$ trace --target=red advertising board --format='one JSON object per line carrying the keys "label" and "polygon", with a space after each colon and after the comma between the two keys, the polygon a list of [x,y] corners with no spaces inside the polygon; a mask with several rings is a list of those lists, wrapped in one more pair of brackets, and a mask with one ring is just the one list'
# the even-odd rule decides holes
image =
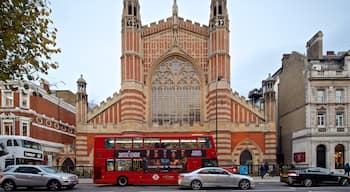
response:
{"label": "red advertising board", "polygon": [[294,162],[298,163],[303,162],[305,162],[305,152],[297,152],[299,153],[294,153]]}

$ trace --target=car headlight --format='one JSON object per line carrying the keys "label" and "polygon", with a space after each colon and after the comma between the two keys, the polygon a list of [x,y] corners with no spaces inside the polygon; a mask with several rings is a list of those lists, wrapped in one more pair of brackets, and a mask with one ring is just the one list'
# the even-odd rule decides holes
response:
{"label": "car headlight", "polygon": [[61,178],[64,180],[68,180],[70,178],[67,176],[62,176]]}

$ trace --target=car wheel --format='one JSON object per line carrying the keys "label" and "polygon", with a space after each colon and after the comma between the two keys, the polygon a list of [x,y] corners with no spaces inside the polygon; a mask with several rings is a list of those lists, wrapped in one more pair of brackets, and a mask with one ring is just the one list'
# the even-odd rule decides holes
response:
{"label": "car wheel", "polygon": [[117,181],[117,184],[120,186],[126,186],[128,183],[128,179],[124,176],[120,177],[119,177]]}
{"label": "car wheel", "polygon": [[239,184],[239,188],[243,190],[246,190],[250,188],[250,184],[249,180],[245,179],[244,179],[240,181]]}
{"label": "car wheel", "polygon": [[5,192],[6,191],[11,191],[15,190],[16,186],[14,182],[11,180],[7,180],[3,182],[2,186]]}
{"label": "car wheel", "polygon": [[67,189],[71,189],[74,188],[75,185],[71,185],[67,186]]}
{"label": "car wheel", "polygon": [[191,183],[191,187],[193,190],[197,190],[201,189],[202,185],[201,181],[197,180],[193,180]]}
{"label": "car wheel", "polygon": [[313,185],[313,181],[311,179],[307,178],[308,179],[305,179],[303,183],[305,187],[311,187]]}
{"label": "car wheel", "polygon": [[61,186],[59,182],[56,180],[51,180],[48,185],[48,189],[51,191],[55,191],[60,190]]}
{"label": "car wheel", "polygon": [[345,186],[347,186],[349,184],[349,180],[345,178],[342,178],[340,181],[340,185]]}

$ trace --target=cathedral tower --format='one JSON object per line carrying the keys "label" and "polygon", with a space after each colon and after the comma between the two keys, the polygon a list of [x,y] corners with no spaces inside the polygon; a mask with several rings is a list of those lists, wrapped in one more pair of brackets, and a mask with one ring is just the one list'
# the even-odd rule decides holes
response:
{"label": "cathedral tower", "polygon": [[122,73],[121,80],[122,84],[121,85],[122,89],[121,91],[123,99],[123,103],[121,103],[123,110],[121,116],[121,121],[123,122],[133,120],[142,121],[146,118],[144,117],[145,111],[145,98],[143,93],[144,81],[144,74],[143,76],[144,67],[142,61],[142,53],[141,26],[140,9],[139,0],[124,0],[123,6],[122,21],[122,33],[121,31],[122,45],[121,68]]}
{"label": "cathedral tower", "polygon": [[215,138],[219,161],[223,163],[223,164],[231,162],[231,154],[227,153],[232,147],[226,144],[231,142],[230,134],[226,131],[225,124],[230,121],[232,111],[226,106],[231,105],[230,93],[231,95],[230,86],[230,67],[229,44],[229,20],[226,0],[212,0],[210,7],[209,33],[208,46],[208,57],[209,63],[208,70],[208,86],[209,90],[208,94],[209,106],[207,107],[209,112],[208,117],[211,126],[211,130],[215,130]]}

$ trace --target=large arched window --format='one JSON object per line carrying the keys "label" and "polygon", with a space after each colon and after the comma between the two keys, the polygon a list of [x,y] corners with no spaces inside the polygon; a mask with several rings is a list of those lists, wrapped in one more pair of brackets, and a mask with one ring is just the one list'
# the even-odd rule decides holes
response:
{"label": "large arched window", "polygon": [[321,167],[326,168],[326,149],[325,145],[321,145],[323,144],[317,146],[317,153],[316,157],[317,159],[316,158],[317,167]]}
{"label": "large arched window", "polygon": [[200,122],[200,80],[199,76],[192,65],[188,62],[175,57],[174,57],[162,63],[161,63],[154,73],[152,80],[152,123],[160,125],[171,125],[177,123],[181,125],[184,124],[188,124],[192,125],[196,122]]}
{"label": "large arched window", "polygon": [[344,145],[340,144],[339,144],[335,146],[335,152],[334,156],[335,160],[335,169],[343,169],[344,165]]}

